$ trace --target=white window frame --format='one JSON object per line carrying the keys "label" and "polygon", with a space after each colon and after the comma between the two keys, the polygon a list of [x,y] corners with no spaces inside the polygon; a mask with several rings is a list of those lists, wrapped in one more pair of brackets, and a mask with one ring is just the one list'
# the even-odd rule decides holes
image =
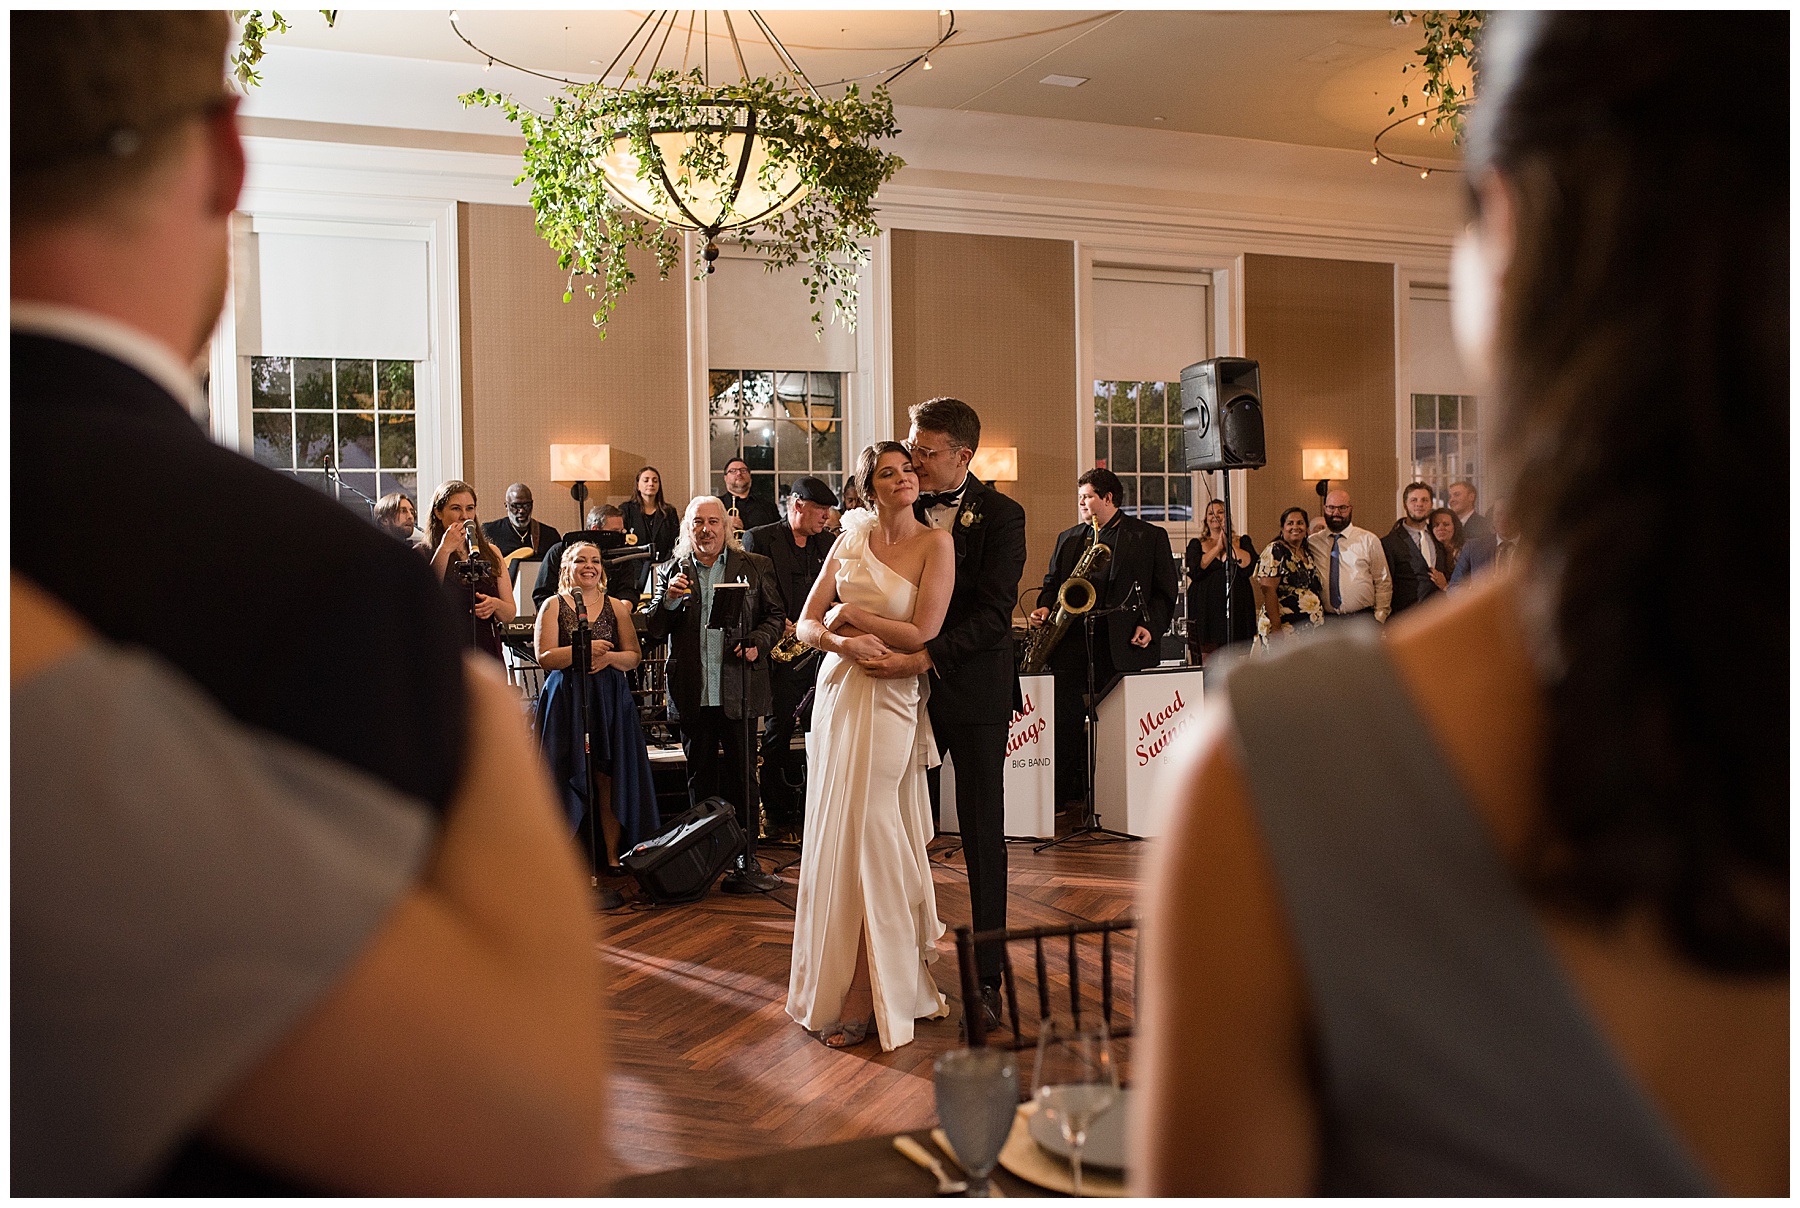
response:
{"label": "white window frame", "polygon": [[[407,199],[247,188],[239,204],[239,226],[255,232],[353,238],[418,240],[426,244],[429,282],[427,293],[429,356],[414,362],[418,481],[420,493],[427,495],[441,481],[462,477],[460,349],[458,322],[457,207],[455,201]],[[211,432],[215,442],[253,457],[249,353],[239,353],[235,284],[249,269],[234,262],[228,298],[211,351]],[[270,349],[261,355],[288,355]]]}

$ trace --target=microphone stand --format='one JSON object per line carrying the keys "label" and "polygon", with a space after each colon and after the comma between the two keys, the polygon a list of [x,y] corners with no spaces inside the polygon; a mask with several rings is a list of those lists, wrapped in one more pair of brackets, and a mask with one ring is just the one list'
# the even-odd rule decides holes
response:
{"label": "microphone stand", "polygon": [[377,502],[353,486],[343,482],[331,454],[325,454],[324,459],[326,477],[333,483],[336,493],[334,497],[341,503],[341,492],[348,490],[367,505],[373,518]]}
{"label": "microphone stand", "polygon": [[[765,893],[781,886],[780,880],[762,870],[756,858],[760,811],[752,803],[755,751],[753,744],[753,721],[749,710],[750,682],[754,665],[745,658],[740,679],[740,694],[743,809],[746,819],[740,867],[727,873],[720,883],[721,892],[734,894]],[[741,648],[750,631],[752,618],[751,599],[753,592],[745,579],[739,579],[746,584],[740,604],[738,658],[743,659]],[[769,657],[769,651],[759,649],[759,658]]]}
{"label": "microphone stand", "polygon": [[1091,839],[1096,843],[1140,841],[1142,837],[1100,826],[1096,802],[1097,754],[1097,688],[1095,680],[1094,639],[1095,620],[1115,614],[1138,611],[1131,602],[1141,595],[1140,585],[1135,582],[1125,602],[1114,608],[1089,610],[1083,617],[1086,643],[1086,675],[1087,691],[1084,697],[1084,724],[1086,733],[1087,761],[1084,812],[1081,822],[1067,834],[1035,846],[1034,851],[1040,852],[1078,839]]}
{"label": "microphone stand", "polygon": [[577,727],[582,739],[583,784],[589,833],[588,851],[591,867],[590,884],[598,896],[600,909],[612,909],[623,905],[623,897],[616,891],[599,884],[601,829],[598,810],[605,807],[599,800],[592,754],[591,716],[588,707],[588,696],[592,666],[592,636],[581,587],[577,583],[573,590],[576,606],[576,627],[572,645],[571,669],[575,695]]}

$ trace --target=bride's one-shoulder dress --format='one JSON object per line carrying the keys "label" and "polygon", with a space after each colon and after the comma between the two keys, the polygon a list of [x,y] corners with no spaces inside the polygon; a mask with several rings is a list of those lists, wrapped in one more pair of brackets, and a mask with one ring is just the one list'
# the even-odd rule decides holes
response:
{"label": "bride's one-shoulder dress", "polygon": [[[808,786],[787,1012],[804,1027],[818,1031],[836,1026],[853,973],[859,934],[866,932],[875,1020],[882,1050],[892,1050],[913,1040],[915,1018],[943,1018],[949,1010],[927,967],[937,956],[936,942],[946,929],[938,917],[926,847],[933,831],[925,771],[939,760],[926,708],[926,678],[876,679],[837,654],[825,654],[816,682],[813,724],[807,740]],[[836,583],[838,598],[893,620],[911,620],[917,587],[871,554],[867,543],[877,520],[872,510],[855,510],[845,516]]]}

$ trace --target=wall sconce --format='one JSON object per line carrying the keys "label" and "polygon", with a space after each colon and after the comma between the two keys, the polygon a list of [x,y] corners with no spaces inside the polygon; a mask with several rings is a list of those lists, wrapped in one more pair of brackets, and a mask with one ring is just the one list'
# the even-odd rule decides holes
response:
{"label": "wall sconce", "polygon": [[1323,501],[1329,493],[1329,483],[1334,480],[1342,481],[1348,478],[1348,451],[1344,449],[1325,449],[1305,448],[1302,453],[1302,479],[1316,481],[1316,490],[1323,508]]}
{"label": "wall sconce", "polygon": [[1321,449],[1307,448],[1302,451],[1302,478],[1307,481],[1326,480],[1346,480],[1348,476],[1348,451],[1344,449]]}
{"label": "wall sconce", "polygon": [[577,530],[584,528],[586,523],[587,481],[610,481],[610,444],[552,444],[550,448],[551,480],[556,483],[572,484],[570,493],[578,508]]}
{"label": "wall sconce", "polygon": [[1018,449],[1012,446],[986,446],[980,448],[974,453],[968,471],[983,481],[1017,482],[1018,478]]}

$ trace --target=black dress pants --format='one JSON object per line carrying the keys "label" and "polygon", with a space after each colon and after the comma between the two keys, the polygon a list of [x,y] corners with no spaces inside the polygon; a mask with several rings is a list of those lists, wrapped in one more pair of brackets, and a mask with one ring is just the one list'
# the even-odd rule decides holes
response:
{"label": "black dress pants", "polygon": [[805,798],[804,792],[806,769],[804,755],[790,750],[791,739],[796,729],[795,711],[815,680],[811,668],[797,672],[777,666],[771,668],[772,713],[760,743],[760,788],[771,828],[782,827],[798,829],[803,821]]}
{"label": "black dress pants", "polygon": [[[1057,807],[1074,802],[1085,802],[1089,776],[1088,762],[1089,750],[1086,730],[1084,697],[1088,690],[1087,655],[1084,638],[1079,626],[1073,626],[1052,657],[1051,668],[1055,681],[1055,742]],[[1097,633],[1093,682],[1096,693],[1103,696],[1116,673],[1104,633]]]}
{"label": "black dress pants", "polygon": [[[715,706],[681,714],[682,743],[687,765],[687,784],[691,806],[718,795],[737,806],[739,819],[751,835],[755,836],[758,814],[754,777],[746,790],[744,771],[743,721],[727,718],[722,707]],[[754,724],[752,720],[752,743],[754,739]]]}
{"label": "black dress pants", "polygon": [[[999,929],[1006,925],[1007,886],[1007,856],[1004,839],[1004,774],[1009,722],[935,727],[940,754],[948,753],[954,765],[957,810],[970,891],[972,926],[975,931]],[[1000,945],[982,945],[976,952],[979,976],[984,985],[997,985],[1001,979],[1002,953]],[[933,778],[934,815],[936,811],[936,782]]]}

